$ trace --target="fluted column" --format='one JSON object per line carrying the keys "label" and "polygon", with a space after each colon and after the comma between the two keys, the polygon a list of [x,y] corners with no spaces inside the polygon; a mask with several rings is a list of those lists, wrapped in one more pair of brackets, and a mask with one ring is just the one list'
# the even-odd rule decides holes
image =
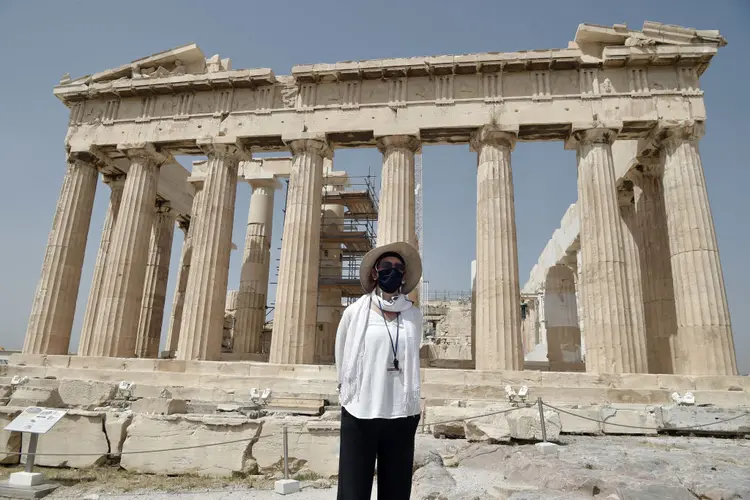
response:
{"label": "fluted column", "polygon": [[23,347],[24,354],[67,354],[69,345],[85,250],[97,183],[98,172],[93,164],[80,157],[70,157],[47,244],[40,280],[37,287]]}
{"label": "fluted column", "polygon": [[220,357],[229,266],[239,160],[239,150],[234,146],[217,144],[212,146],[208,153],[207,173],[192,241],[193,246],[192,257],[185,298],[182,323],[176,358],[183,360],[215,360]]}
{"label": "fluted column", "polygon": [[159,176],[159,168],[166,158],[156,153],[151,146],[138,145],[133,147],[125,146],[120,147],[128,156],[131,162],[126,179],[120,208],[106,261],[97,318],[95,325],[91,356],[133,357],[135,352],[138,322],[146,270],[150,232],[154,221],[156,194]]}
{"label": "fluted column", "polygon": [[516,134],[485,127],[474,133],[471,144],[478,154],[477,180],[476,303],[476,370],[522,370],[524,359],[522,351],[520,296],[513,186],[511,164],[511,152],[515,146]]}
{"label": "fluted column", "polygon": [[643,292],[641,277],[641,266],[639,250],[639,243],[642,238],[637,224],[634,200],[635,195],[632,182],[626,181],[622,189],[618,194],[619,198],[625,256],[627,285],[630,296],[630,307],[632,320],[635,369],[637,373],[648,373],[647,349]]}
{"label": "fluted column", "polygon": [[661,174],[649,170],[646,174],[637,176],[635,180],[641,191],[637,204],[636,212],[641,239],[640,251],[646,336],[649,373],[674,374],[674,367],[687,362],[688,353],[678,351],[680,345],[676,342],[677,326],[669,242],[661,178]]}
{"label": "fluted column", "polygon": [[176,285],[173,298],[169,329],[165,349],[170,357],[175,356],[178,346],[183,315],[185,298],[193,251],[193,235],[197,222],[200,205],[203,195],[203,179],[191,182],[195,188],[195,192],[191,210],[191,217],[189,221],[182,221],[178,224],[184,235],[180,264],[176,281]]}
{"label": "fluted column", "polygon": [[559,264],[549,268],[547,274],[544,301],[549,365],[551,371],[565,371],[566,366],[580,362],[580,330],[578,324],[577,304],[575,298],[575,282],[572,270],[567,265]]}
{"label": "fluted column", "polygon": [[170,202],[157,202],[156,213],[151,232],[147,265],[146,279],[144,284],[135,355],[140,358],[154,358],[158,357],[166,295],[176,214],[172,210]]}
{"label": "fluted column", "polygon": [[289,142],[289,146],[294,156],[289,182],[274,317],[274,324],[269,358],[271,363],[298,364],[310,364],[314,362],[317,295],[318,291],[322,186],[324,157],[332,154],[326,143],[320,140],[302,139]]}
{"label": "fluted column", "polygon": [[100,298],[104,270],[112,236],[112,232],[117,219],[125,181],[125,175],[114,176],[104,175],[104,181],[111,188],[110,199],[102,230],[101,239],[93,274],[86,311],[84,317],[78,352],[79,357],[91,355],[93,335]]}
{"label": "fluted column", "polygon": [[663,146],[664,169],[663,178],[664,197],[669,238],[677,320],[677,340],[681,345],[680,352],[687,352],[688,362],[675,364],[675,373],[699,375],[734,375],[738,373],[725,287],[713,220],[698,146],[698,142],[705,130],[701,122],[668,130]]}
{"label": "fluted column", "polygon": [[581,280],[580,287],[586,323],[586,370],[590,372],[607,373],[635,373],[638,369],[635,352],[632,318],[628,289],[624,240],[618,205],[611,145],[616,135],[616,131],[604,128],[575,131],[572,138],[576,145],[578,164],[578,191],[580,226],[581,266]]}
{"label": "fluted column", "polygon": [[377,245],[380,246],[394,242],[403,241],[417,246],[415,227],[415,185],[414,156],[420,145],[416,137],[406,135],[384,136],[378,140],[378,147],[383,155],[383,161],[381,175],[381,186],[378,213],[378,230]]}
{"label": "fluted column", "polygon": [[184,301],[190,267],[190,263],[192,254],[192,248],[189,236],[190,221],[178,221],[178,227],[183,231],[183,243],[174,292],[166,343],[165,350],[167,357],[174,357],[177,349],[184,306]]}
{"label": "fluted column", "polygon": [[252,189],[238,295],[236,317],[234,332],[234,353],[261,353],[260,339],[265,321],[266,307],[266,300],[270,270],[270,258],[275,191],[280,183],[274,179],[254,179],[249,181]]}

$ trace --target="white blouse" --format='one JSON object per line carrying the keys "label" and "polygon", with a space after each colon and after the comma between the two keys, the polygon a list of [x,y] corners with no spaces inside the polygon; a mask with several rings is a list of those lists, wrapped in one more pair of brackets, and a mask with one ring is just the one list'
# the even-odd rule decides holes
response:
{"label": "white blouse", "polygon": [[[412,362],[419,363],[419,346],[421,339],[407,339],[407,331],[404,327],[404,314],[408,315],[410,311],[403,312],[398,317],[386,322],[380,313],[374,310],[370,312],[364,340],[363,379],[358,397],[343,407],[356,418],[365,419],[383,418],[390,419],[412,416],[420,413],[418,401],[414,408],[403,408],[404,392],[404,363],[405,343],[410,340],[416,347],[411,350]],[[393,372],[393,350],[391,338],[395,346],[398,329],[398,342],[397,357],[401,370]]]}

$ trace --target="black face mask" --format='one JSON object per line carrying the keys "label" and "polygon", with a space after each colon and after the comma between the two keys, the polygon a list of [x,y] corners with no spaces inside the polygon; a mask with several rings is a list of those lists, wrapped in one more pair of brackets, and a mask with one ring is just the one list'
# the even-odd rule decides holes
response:
{"label": "black face mask", "polygon": [[378,285],[381,289],[383,291],[387,293],[394,293],[401,287],[404,275],[404,273],[393,268],[389,269],[378,270]]}

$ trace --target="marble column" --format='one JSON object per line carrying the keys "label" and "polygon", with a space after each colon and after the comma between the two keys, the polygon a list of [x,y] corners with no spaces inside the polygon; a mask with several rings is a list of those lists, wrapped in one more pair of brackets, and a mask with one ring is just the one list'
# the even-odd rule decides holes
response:
{"label": "marble column", "polygon": [[95,325],[91,355],[109,357],[133,357],[135,352],[138,321],[145,278],[150,234],[155,214],[155,205],[160,166],[167,159],[154,151],[153,147],[140,145],[136,147],[122,147],[131,162],[126,178],[120,207],[105,265],[99,305]]}
{"label": "marble column", "polygon": [[193,235],[197,222],[203,190],[203,179],[191,182],[195,188],[195,193],[191,210],[191,217],[189,221],[180,221],[178,224],[184,235],[180,264],[176,281],[176,285],[173,298],[169,329],[165,349],[169,357],[174,357],[178,347],[184,308],[184,304],[193,251]]}
{"label": "marble column", "polygon": [[580,330],[578,324],[577,304],[575,298],[575,283],[574,274],[568,266],[559,264],[549,268],[547,275],[544,301],[549,365],[551,371],[567,371],[568,366],[578,364],[581,359]]}
{"label": "marble column", "polygon": [[169,202],[157,202],[155,219],[152,227],[148,255],[146,278],[144,285],[135,354],[138,358],[158,358],[159,349],[164,312],[176,213],[175,215]]}
{"label": "marble column", "polygon": [[473,134],[471,145],[478,155],[477,179],[476,304],[476,370],[522,370],[524,361],[522,350],[520,292],[513,186],[511,164],[511,152],[515,146],[516,134],[488,127],[484,127]]}
{"label": "marble column", "polygon": [[641,267],[639,245],[641,240],[640,231],[637,224],[635,202],[634,204],[635,192],[631,181],[626,181],[618,194],[620,214],[625,254],[626,274],[630,303],[633,333],[635,371],[639,373],[649,373],[648,368],[645,317],[641,276]]}
{"label": "marble column", "polygon": [[638,369],[635,351],[630,297],[628,292],[625,245],[619,211],[611,146],[617,132],[606,128],[594,128],[586,130],[575,131],[572,138],[577,150],[578,170],[578,198],[580,225],[581,280],[579,286],[586,323],[586,371],[600,373],[635,373]]}
{"label": "marble column", "polygon": [[687,363],[688,352],[679,352],[679,345],[676,341],[677,325],[668,233],[662,185],[661,174],[649,169],[647,173],[638,176],[634,179],[642,192],[637,201],[636,212],[641,239],[640,252],[647,350],[649,373],[668,374],[674,373],[675,365]]}
{"label": "marble column", "polygon": [[377,242],[378,246],[400,241],[408,242],[416,247],[415,218],[415,152],[421,147],[417,137],[405,135],[381,137],[376,144],[383,155],[380,196],[378,214],[378,229]]}
{"label": "marble column", "polygon": [[580,333],[581,337],[581,352],[585,362],[586,343],[585,328],[586,321],[585,318],[585,311],[583,307],[583,302],[581,286],[581,280],[582,258],[580,248],[580,240],[578,243],[578,249],[576,252],[576,265],[575,276],[577,309]]}
{"label": "marble column", "polygon": [[240,285],[237,297],[237,307],[234,331],[234,353],[261,353],[260,341],[266,314],[266,300],[269,281],[273,215],[275,192],[279,187],[279,182],[273,178],[267,179],[253,179],[249,181],[252,191],[249,210],[245,244],[240,279]]}
{"label": "marble column", "polygon": [[687,352],[687,362],[675,364],[675,373],[697,375],[737,375],[737,365],[724,281],[715,231],[698,144],[704,132],[704,125],[700,122],[667,130],[663,146],[663,184],[677,320],[677,342],[681,344],[680,352]]}
{"label": "marble column", "polygon": [[85,250],[88,235],[98,176],[97,168],[84,157],[71,156],[68,160],[67,170],[58,201],[51,231],[49,235],[40,280],[36,290],[23,347],[23,354],[68,354],[69,345]]}
{"label": "marble column", "polygon": [[216,360],[220,358],[227,288],[239,160],[239,151],[235,146],[215,144],[208,152],[207,173],[192,240],[192,257],[184,304],[182,323],[176,358],[182,360]]}
{"label": "marble column", "polygon": [[86,311],[84,317],[78,352],[78,356],[87,356],[91,355],[92,344],[94,328],[100,299],[103,280],[103,274],[112,236],[112,232],[117,219],[125,181],[125,175],[104,175],[104,181],[111,188],[110,199],[102,230],[101,239],[93,274]]}
{"label": "marble column", "polygon": [[317,297],[318,291],[323,163],[324,157],[332,157],[331,151],[324,141],[312,139],[290,141],[289,146],[293,154],[293,162],[289,182],[274,317],[274,324],[269,359],[270,363],[291,364],[310,364],[314,362]]}

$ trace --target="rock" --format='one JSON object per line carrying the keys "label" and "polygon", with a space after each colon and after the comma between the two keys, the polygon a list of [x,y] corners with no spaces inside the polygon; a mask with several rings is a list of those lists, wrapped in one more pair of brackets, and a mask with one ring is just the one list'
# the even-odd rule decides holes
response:
{"label": "rock", "polygon": [[[47,433],[39,437],[37,448],[38,455],[35,459],[35,464],[40,466],[55,467],[86,468],[93,467],[103,464],[107,459],[109,451],[109,443],[104,431],[105,413],[72,409]],[[58,456],[43,455],[47,453],[58,454],[82,453],[82,455]],[[27,449],[29,434],[23,434],[23,449]],[[20,461],[25,464],[25,455]]]}
{"label": "rock", "polygon": [[750,434],[750,413],[743,409],[737,408],[718,408],[712,407],[678,406],[663,406],[661,410],[662,420],[662,430],[672,430],[696,426],[702,426],[688,431],[692,433],[701,433],[744,432]]}
{"label": "rock", "polygon": [[566,434],[601,434],[601,425],[598,421],[602,418],[598,407],[574,405],[576,406],[561,408],[587,419],[565,413],[560,412],[559,416],[561,427],[561,433]]}
{"label": "rock", "polygon": [[282,435],[282,425],[286,424],[288,428],[288,442],[290,463],[294,460],[298,460],[302,466],[325,478],[330,478],[338,474],[338,460],[340,437],[340,422],[307,421],[303,419],[290,418],[286,419],[267,418],[263,420],[263,435],[253,447],[253,456],[258,462],[261,472],[268,473],[282,470],[283,464]]}
{"label": "rock", "polygon": [[109,412],[105,414],[105,430],[110,446],[110,456],[114,458],[119,457],[126,437],[126,432],[128,427],[131,423],[133,417],[132,412]]}
{"label": "rock", "polygon": [[[507,420],[512,439],[527,440],[542,440],[542,432],[539,411],[535,408],[523,408],[514,411],[507,414]],[[545,410],[544,413],[546,433],[548,441],[556,441],[559,437],[561,425],[558,413],[551,410]]]}
{"label": "rock", "polygon": [[0,399],[8,399],[12,396],[13,389],[11,385],[0,385]]}
{"label": "rock", "polygon": [[528,485],[520,483],[512,483],[506,482],[502,484],[492,487],[491,493],[496,500],[508,500],[516,493],[523,493],[536,492],[540,489],[536,486]]}
{"label": "rock", "polygon": [[[473,442],[486,442],[493,443],[506,442],[510,441],[511,435],[507,419],[507,414],[499,414],[466,421],[465,426],[465,434],[468,441]],[[493,411],[500,411],[491,407],[481,413],[490,413]]]}
{"label": "rock", "polygon": [[338,411],[326,411],[321,415],[319,419],[322,421],[340,421],[341,419],[341,412],[340,410]]}
{"label": "rock", "polygon": [[186,404],[186,409],[185,413],[192,414],[213,414],[217,412],[218,405],[215,403],[196,401],[187,401]]}
{"label": "rock", "polygon": [[60,398],[63,404],[68,407],[77,407],[90,410],[104,405],[115,397],[117,390],[117,386],[113,383],[82,380],[61,380],[59,384],[58,390]]}
{"label": "rock", "polygon": [[14,454],[21,452],[21,433],[5,431],[4,428],[23,411],[23,408],[0,407],[0,464],[5,465],[13,465],[18,464],[20,460],[20,455]]}
{"label": "rock", "polygon": [[415,449],[413,467],[413,472],[425,466],[430,463],[442,464],[441,456],[435,451],[422,448],[416,445]]}
{"label": "rock", "polygon": [[443,467],[435,463],[430,463],[415,472],[412,479],[412,485],[411,498],[414,500],[448,500],[449,493],[454,489],[456,485],[455,481],[449,472]]}
{"label": "rock", "polygon": [[60,398],[57,388],[49,387],[38,387],[23,385],[16,389],[7,406],[21,407],[38,406],[50,408],[60,408],[64,406]]}
{"label": "rock", "polygon": [[332,484],[330,480],[322,478],[320,478],[313,482],[313,487],[319,489],[327,489],[332,487]]}
{"label": "rock", "polygon": [[451,438],[465,438],[466,434],[463,419],[472,416],[471,410],[465,408],[433,406],[429,406],[426,411],[426,423],[431,426],[433,436],[438,438],[442,437]]}
{"label": "rock", "polygon": [[185,414],[187,409],[185,401],[180,399],[156,398],[142,398],[132,403],[131,407],[132,413],[143,414],[170,415],[173,414]]}
{"label": "rock", "polygon": [[[618,488],[617,493],[618,500],[694,500],[697,498],[685,488],[677,486],[667,486],[652,484],[646,484],[640,487],[636,487]],[[700,497],[704,499],[709,497]]]}
{"label": "rock", "polygon": [[[251,455],[251,448],[261,431],[262,426],[260,422],[238,417],[217,416],[155,415],[135,415],[128,429],[120,465],[126,470],[144,473],[167,474],[196,474],[206,476],[220,476],[224,477],[252,472],[257,466]],[[234,442],[221,445],[154,453],[124,453],[138,450],[161,449],[219,443],[228,441]]]}
{"label": "rock", "polygon": [[604,422],[602,425],[602,431],[606,434],[657,434],[659,425],[656,416],[656,412],[654,408],[635,409],[608,406],[602,408],[600,420]]}

